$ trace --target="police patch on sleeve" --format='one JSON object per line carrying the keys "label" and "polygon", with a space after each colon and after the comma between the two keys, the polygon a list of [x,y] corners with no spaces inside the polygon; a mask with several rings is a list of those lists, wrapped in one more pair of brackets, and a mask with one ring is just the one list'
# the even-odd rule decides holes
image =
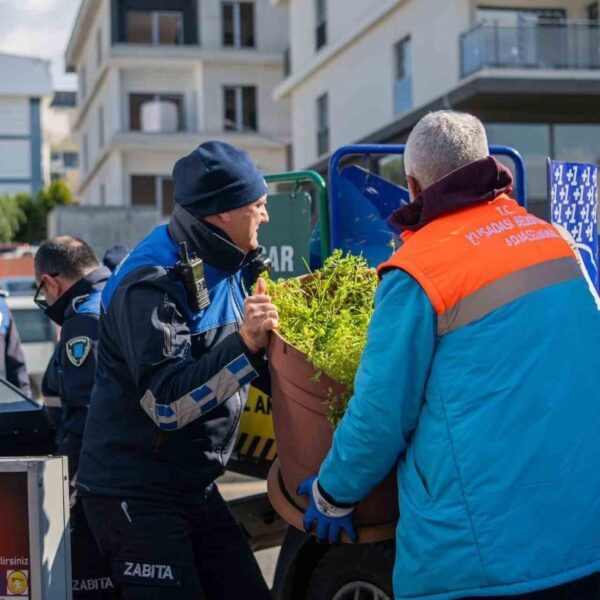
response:
{"label": "police patch on sleeve", "polygon": [[69,360],[76,368],[82,365],[88,356],[92,346],[92,342],[90,338],[86,336],[78,336],[66,342],[66,352]]}

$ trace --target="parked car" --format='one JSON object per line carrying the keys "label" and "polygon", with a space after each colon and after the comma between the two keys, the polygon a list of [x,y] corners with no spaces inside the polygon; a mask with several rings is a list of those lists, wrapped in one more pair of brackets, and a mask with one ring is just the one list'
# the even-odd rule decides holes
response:
{"label": "parked car", "polygon": [[32,385],[32,393],[35,399],[41,395],[41,381],[58,339],[58,329],[35,304],[31,292],[29,296],[12,295],[6,298],[6,302],[12,313],[21,338],[26,363]]}
{"label": "parked car", "polygon": [[8,294],[8,296],[31,296],[34,294],[36,286],[34,277],[30,276],[12,276],[10,277],[4,277],[0,278],[0,289]]}

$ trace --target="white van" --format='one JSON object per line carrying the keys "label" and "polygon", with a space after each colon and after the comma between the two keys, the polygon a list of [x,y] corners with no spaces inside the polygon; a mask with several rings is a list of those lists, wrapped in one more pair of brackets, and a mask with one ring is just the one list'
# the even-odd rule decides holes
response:
{"label": "white van", "polygon": [[27,368],[32,384],[32,395],[37,399],[41,394],[41,384],[43,376],[58,339],[58,328],[36,305],[33,300],[33,296],[8,296],[6,300],[7,305],[11,311],[20,335]]}

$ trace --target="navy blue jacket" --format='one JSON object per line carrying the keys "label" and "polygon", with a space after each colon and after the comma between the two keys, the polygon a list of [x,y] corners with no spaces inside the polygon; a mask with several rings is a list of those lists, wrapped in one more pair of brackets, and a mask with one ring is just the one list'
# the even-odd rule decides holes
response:
{"label": "navy blue jacket", "polygon": [[58,324],[62,326],[59,344],[45,378],[49,387],[56,387],[57,382],[62,406],[62,412],[57,437],[58,453],[69,457],[69,471],[71,478],[77,470],[84,428],[95,374],[101,292],[111,272],[107,267],[98,267],[75,284],[47,310],[47,315]]}
{"label": "navy blue jacket", "polygon": [[[182,208],[177,207],[168,225],[158,227],[132,251],[111,277],[103,293],[96,382],[89,411],[77,484],[81,493],[151,498],[176,498],[185,502],[203,498],[203,489],[223,472],[232,450],[247,397],[248,385],[264,364],[264,353],[252,354],[244,344],[238,330],[242,318],[244,298],[250,283],[250,266],[253,256],[244,254],[220,232],[194,218]],[[171,269],[178,263],[179,242],[186,242],[189,250],[203,259],[211,304],[197,313],[190,309],[184,286]]]}
{"label": "navy blue jacket", "polygon": [[10,310],[8,307],[4,298],[0,296],[0,377],[6,379],[20,390],[24,394],[31,398],[31,389],[20,338],[17,328]]}
{"label": "navy blue jacket", "polygon": [[59,354],[60,346],[57,344],[49,361],[44,374],[41,385],[41,390],[44,410],[58,432],[62,415],[62,403],[60,397],[59,366]]}

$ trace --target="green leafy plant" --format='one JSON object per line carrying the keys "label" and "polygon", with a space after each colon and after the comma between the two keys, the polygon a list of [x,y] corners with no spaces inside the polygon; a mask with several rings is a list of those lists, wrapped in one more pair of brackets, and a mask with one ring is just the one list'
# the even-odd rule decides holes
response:
{"label": "green leafy plant", "polygon": [[305,354],[317,371],[317,377],[324,373],[347,388],[350,394],[341,397],[335,395],[331,389],[327,400],[329,420],[335,428],[341,418],[353,391],[354,379],[366,340],[366,333],[373,309],[373,298],[377,283],[376,273],[361,256],[345,255],[340,251],[336,251],[325,262],[323,268],[313,272],[307,278],[272,281],[267,279],[267,291],[279,311],[279,332],[283,338]]}
{"label": "green leafy plant", "polygon": [[14,197],[18,204],[20,209],[25,216],[14,234],[13,239],[17,241],[37,244],[47,238],[47,221],[49,213],[59,205],[67,205],[75,203],[69,187],[62,181],[58,180],[53,182],[47,187],[34,194],[19,194]]}
{"label": "green leafy plant", "polygon": [[0,242],[8,242],[12,241],[15,234],[27,218],[19,203],[18,196],[5,195],[0,196]]}

